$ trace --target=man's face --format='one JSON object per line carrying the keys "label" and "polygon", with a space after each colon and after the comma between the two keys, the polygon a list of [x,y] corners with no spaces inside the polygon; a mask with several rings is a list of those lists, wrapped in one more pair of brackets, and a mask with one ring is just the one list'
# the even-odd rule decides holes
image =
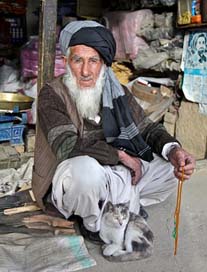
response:
{"label": "man's face", "polygon": [[72,72],[76,79],[77,84],[80,89],[89,88],[93,88],[95,85],[99,75],[103,62],[98,52],[92,48],[84,45],[75,45],[77,46],[72,46],[71,49],[70,54],[68,58],[68,63],[70,66]]}
{"label": "man's face", "polygon": [[198,51],[204,51],[205,49],[205,38],[203,37],[199,37],[197,41],[197,46],[196,46]]}

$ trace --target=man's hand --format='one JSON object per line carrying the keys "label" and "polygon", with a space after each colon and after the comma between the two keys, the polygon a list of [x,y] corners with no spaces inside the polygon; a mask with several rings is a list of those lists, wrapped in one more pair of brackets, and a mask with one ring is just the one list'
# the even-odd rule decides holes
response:
{"label": "man's hand", "polygon": [[195,167],[195,160],[193,156],[180,147],[175,147],[169,152],[168,157],[168,158],[171,163],[174,167],[174,172],[175,176],[179,179],[181,179],[182,175],[182,167],[184,167],[184,180],[189,179],[194,171]]}
{"label": "man's hand", "polygon": [[129,155],[125,152],[120,150],[118,150],[119,159],[121,163],[130,169],[131,173],[132,181],[132,185],[136,185],[139,181],[141,179],[142,173],[141,167],[141,163],[140,159]]}

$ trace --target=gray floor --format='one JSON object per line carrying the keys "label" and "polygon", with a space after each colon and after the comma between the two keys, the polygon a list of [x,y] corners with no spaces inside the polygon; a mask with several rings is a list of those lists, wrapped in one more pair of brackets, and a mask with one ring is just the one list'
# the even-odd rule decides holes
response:
{"label": "gray floor", "polygon": [[174,211],[176,200],[176,194],[172,196],[165,202],[161,204],[147,208],[149,215],[148,221],[155,235],[154,250],[153,256],[145,260],[122,263],[111,263],[104,259],[101,255],[99,246],[86,242],[89,251],[96,261],[98,265],[83,271],[98,272],[112,272],[116,271],[125,272],[207,272],[207,211],[207,167],[206,160],[200,163],[197,163],[197,168],[191,180],[185,183],[183,188],[180,219],[179,236],[177,255],[173,256],[174,248],[174,240],[172,237]]}

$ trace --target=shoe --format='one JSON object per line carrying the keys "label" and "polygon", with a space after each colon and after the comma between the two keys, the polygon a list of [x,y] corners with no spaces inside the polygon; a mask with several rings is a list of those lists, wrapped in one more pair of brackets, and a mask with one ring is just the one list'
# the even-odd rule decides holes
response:
{"label": "shoe", "polygon": [[139,215],[145,219],[146,220],[147,220],[149,216],[145,209],[144,210],[143,206],[140,206],[140,208]]}
{"label": "shoe", "polygon": [[99,233],[100,232],[92,232],[86,229],[84,225],[83,226],[83,221],[79,219],[78,222],[80,232],[83,237],[87,240],[95,244],[102,245],[104,244],[103,240],[100,238]]}

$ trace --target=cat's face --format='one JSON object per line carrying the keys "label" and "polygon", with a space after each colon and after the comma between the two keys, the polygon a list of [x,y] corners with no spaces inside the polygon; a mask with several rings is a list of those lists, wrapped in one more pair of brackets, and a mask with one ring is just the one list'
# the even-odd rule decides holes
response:
{"label": "cat's face", "polygon": [[128,222],[129,218],[129,202],[121,204],[113,204],[110,202],[109,201],[106,205],[104,212],[104,213],[107,218],[108,223],[117,227],[120,227],[124,225]]}

